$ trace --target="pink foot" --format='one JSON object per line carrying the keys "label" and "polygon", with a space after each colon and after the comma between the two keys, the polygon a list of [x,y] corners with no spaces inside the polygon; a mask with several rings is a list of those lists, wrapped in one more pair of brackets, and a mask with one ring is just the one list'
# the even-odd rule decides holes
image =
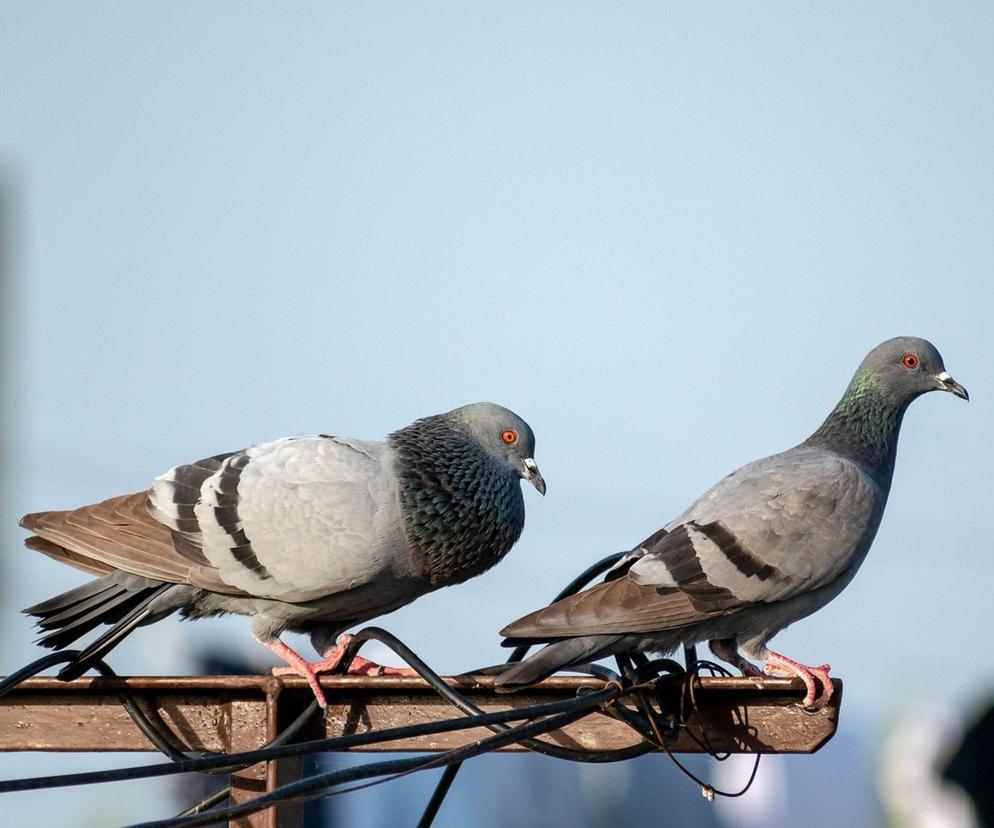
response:
{"label": "pink foot", "polygon": [[381,665],[357,655],[353,659],[345,675],[386,676],[416,676],[417,672],[410,668],[403,668]]}
{"label": "pink foot", "polygon": [[[323,709],[326,705],[323,694],[318,683],[317,676],[322,673],[330,673],[336,670],[352,637],[348,634],[342,634],[338,639],[335,646],[324,653],[321,660],[309,663],[286,645],[278,641],[273,644],[262,642],[270,649],[288,663],[289,667],[276,667],[272,669],[273,676],[298,675],[306,679]],[[355,656],[352,660],[346,674],[356,676],[416,676],[416,672],[409,668],[399,668],[380,665],[360,656]]]}
{"label": "pink foot", "polygon": [[818,695],[816,681],[821,684],[823,691],[817,702],[817,707],[822,707],[827,704],[834,692],[834,688],[829,675],[830,665],[824,664],[819,667],[809,667],[777,653],[771,651],[764,665],[764,673],[771,675],[775,672],[785,673],[789,676],[796,676],[804,682],[807,691],[802,703],[806,707],[813,706]]}
{"label": "pink foot", "polygon": [[327,709],[327,702],[315,672],[307,661],[287,645],[278,639],[270,642],[260,640],[260,642],[288,664],[289,668],[274,668],[273,675],[291,674],[300,676],[306,680],[316,699],[321,709]]}
{"label": "pink foot", "polygon": [[[416,676],[417,672],[409,668],[400,668],[381,665],[359,656],[355,656],[345,674],[353,676]],[[341,659],[340,653],[335,657],[307,663],[310,670],[315,674],[330,673],[335,671]],[[291,675],[300,675],[294,667],[274,667],[271,672],[274,676]]]}

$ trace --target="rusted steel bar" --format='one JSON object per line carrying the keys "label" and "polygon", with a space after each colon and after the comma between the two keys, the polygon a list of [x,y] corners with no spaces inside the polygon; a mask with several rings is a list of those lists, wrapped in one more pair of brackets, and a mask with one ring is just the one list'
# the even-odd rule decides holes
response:
{"label": "rusted steel bar", "polygon": [[[282,721],[279,697],[283,688],[278,680],[263,678],[261,689],[264,693],[263,722],[259,721],[259,704],[233,699],[227,703],[230,725],[226,734],[224,750],[230,753],[259,749],[278,735],[281,729],[290,723]],[[239,804],[287,783],[299,780],[302,776],[304,757],[298,756],[253,765],[230,775],[230,801],[232,805]],[[301,828],[303,821],[303,803],[290,802],[230,822],[231,828]]]}
{"label": "rusted steel bar", "polygon": [[[154,751],[119,703],[119,690],[126,689],[177,745],[185,749],[236,752],[259,748],[273,738],[307,707],[313,698],[303,679],[256,676],[87,678],[65,683],[48,677],[27,680],[0,699],[0,751]],[[702,677],[696,681],[692,705],[682,681],[668,678],[660,691],[668,710],[679,710],[683,724],[669,748],[674,752],[689,752],[810,753],[820,748],[835,733],[843,686],[837,679],[830,705],[812,712],[798,707],[805,690],[799,679]],[[330,703],[323,717],[315,717],[301,738],[324,738],[457,717],[458,712],[418,677],[327,677],[321,680]],[[495,694],[490,677],[450,677],[445,680],[485,711],[504,710],[574,698],[581,688],[601,688],[603,681],[588,677],[553,677],[517,694]],[[542,738],[576,749],[601,750],[627,747],[640,739],[630,728],[606,714],[596,713]],[[231,774],[231,802],[240,803],[301,777],[302,756],[258,764]],[[490,734],[486,729],[477,728],[364,746],[362,751],[437,751],[462,746]],[[298,828],[302,823],[302,804],[288,803],[233,821],[230,828]]]}
{"label": "rusted steel bar", "polygon": [[[302,679],[247,676],[225,677],[151,677],[81,679],[68,683],[46,678],[31,679],[0,700],[0,751],[147,751],[153,749],[118,703],[116,691],[125,687],[174,735],[176,743],[193,750],[241,750],[260,746],[275,734],[276,723],[285,727],[312,699]],[[796,678],[700,678],[694,708],[684,701],[688,719],[670,748],[676,752],[702,752],[702,736],[713,750],[752,753],[810,753],[822,746],[836,731],[842,684],[836,680],[836,692],[827,708],[812,712],[798,707],[805,688]],[[305,738],[321,738],[455,717],[459,713],[417,677],[325,677],[322,682],[330,703],[323,720],[316,718]],[[456,677],[446,680],[486,712],[573,698],[580,687],[602,687],[602,680],[586,677],[554,677],[517,694],[494,694],[490,678]],[[621,748],[639,739],[626,725],[598,712],[545,738],[562,745],[591,750]],[[466,744],[489,734],[485,729],[472,729],[366,746],[361,751],[438,751]],[[679,698],[679,682],[675,679],[670,686],[674,704]],[[280,775],[279,767],[265,772]]]}

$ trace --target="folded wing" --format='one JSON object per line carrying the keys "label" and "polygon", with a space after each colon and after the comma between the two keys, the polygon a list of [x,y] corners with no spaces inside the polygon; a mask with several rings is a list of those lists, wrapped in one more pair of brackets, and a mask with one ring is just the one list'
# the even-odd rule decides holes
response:
{"label": "folded wing", "polygon": [[501,632],[509,638],[539,641],[569,636],[653,632],[689,626],[758,605],[783,601],[831,582],[861,559],[873,538],[882,512],[883,497],[878,487],[857,465],[836,455],[807,448],[799,448],[749,464],[718,483],[679,518],[632,550],[607,582],[523,617]]}
{"label": "folded wing", "polygon": [[26,516],[20,524],[36,534],[28,545],[89,572],[102,573],[116,569],[160,581],[185,584],[232,595],[253,595],[294,602],[308,601],[368,582],[394,563],[395,555],[404,548],[404,538],[398,537],[397,498],[381,444],[317,436],[284,439],[177,467],[156,479],[150,491],[126,495],[70,511],[36,513]]}

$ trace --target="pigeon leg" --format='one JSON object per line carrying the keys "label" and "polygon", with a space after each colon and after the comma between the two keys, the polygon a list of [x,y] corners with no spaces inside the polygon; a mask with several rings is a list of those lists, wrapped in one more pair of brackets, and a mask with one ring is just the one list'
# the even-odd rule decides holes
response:
{"label": "pigeon leg", "polygon": [[[418,674],[412,669],[383,666],[357,655],[352,660],[346,674],[356,676],[378,676],[382,675],[397,676],[414,676]],[[353,636],[344,633],[337,640],[336,644],[329,649],[322,652],[323,659],[313,662],[304,662],[313,674],[330,673],[336,670]],[[300,674],[286,657],[282,656],[292,667],[277,667],[272,670],[273,675]]]}
{"label": "pigeon leg", "polygon": [[728,639],[710,640],[709,647],[715,656],[739,669],[743,676],[749,676],[754,677],[763,675],[762,671],[739,653],[737,643],[733,637]]}
{"label": "pigeon leg", "polygon": [[818,706],[823,706],[828,703],[834,691],[829,675],[830,665],[826,664],[816,667],[809,667],[799,663],[780,654],[770,651],[764,666],[764,672],[768,675],[772,675],[776,671],[800,678],[804,682],[807,692],[803,701],[804,706],[814,706],[817,693],[816,679],[822,685],[823,693],[818,699]]}
{"label": "pigeon leg", "polygon": [[312,691],[319,705],[323,709],[327,708],[327,701],[321,688],[316,673],[306,660],[287,645],[278,639],[268,641],[257,639],[262,644],[288,664],[288,668],[274,668],[272,672],[276,675],[284,675],[288,674],[297,675],[305,679]]}

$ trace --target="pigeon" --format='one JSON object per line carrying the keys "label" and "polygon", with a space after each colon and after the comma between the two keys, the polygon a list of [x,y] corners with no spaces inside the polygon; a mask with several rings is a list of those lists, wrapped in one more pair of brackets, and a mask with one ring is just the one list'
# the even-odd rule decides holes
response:
{"label": "pigeon", "polygon": [[[534,459],[535,437],[529,425],[510,410],[491,403],[477,403],[415,421],[378,443],[322,434],[284,438],[174,468],[154,480],[151,489],[72,510],[28,514],[20,524],[33,533],[26,546],[101,577],[23,611],[37,618],[43,646],[59,650],[104,622],[112,625],[59,673],[60,679],[76,678],[134,629],[177,612],[185,619],[231,614],[250,615],[253,637],[290,665],[273,671],[304,676],[322,708],[327,705],[316,674],[335,669],[349,640],[337,633],[408,604],[423,594],[478,576],[500,561],[520,537],[526,516],[519,479],[528,480],[543,496],[547,487]],[[279,639],[284,631],[308,633],[322,660],[309,663]]]}
{"label": "pigeon", "polygon": [[941,389],[968,401],[967,390],[951,378],[936,347],[920,338],[900,337],[885,341],[866,355],[837,406],[809,438],[796,447],[746,465],[721,480],[678,517],[624,555],[602,583],[521,618],[502,630],[506,645],[549,643],[542,650],[498,676],[496,683],[504,692],[531,683],[561,669],[625,651],[669,653],[679,646],[708,641],[713,653],[748,675],[762,674],[749,659],[763,662],[763,673],[800,677],[806,686],[805,706],[826,704],[833,692],[828,665],[809,667],[766,648],[768,640],[785,627],[825,606],[851,581],[870,547],[880,523],[892,481],[899,430],[908,404],[924,393]]}

